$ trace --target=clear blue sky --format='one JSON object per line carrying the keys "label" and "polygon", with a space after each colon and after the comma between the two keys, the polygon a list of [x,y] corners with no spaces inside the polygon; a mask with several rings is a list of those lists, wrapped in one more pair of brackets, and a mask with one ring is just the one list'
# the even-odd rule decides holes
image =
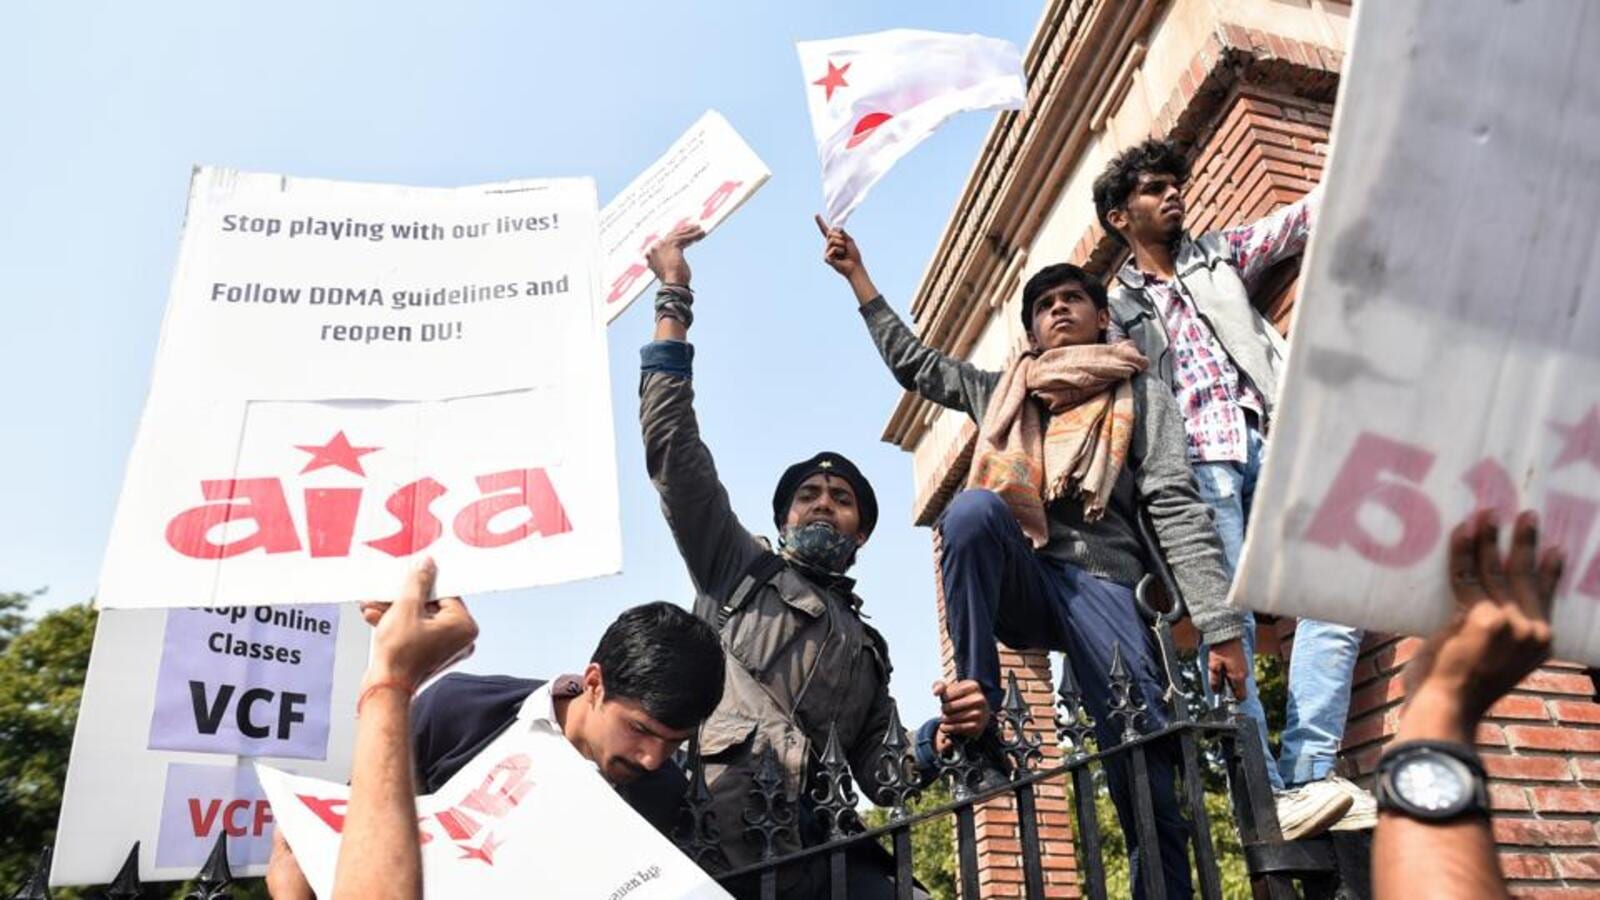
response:
{"label": "clear blue sky", "polygon": [[[984,33],[1026,45],[1041,9],[1036,3],[907,2],[897,3],[277,3],[13,3],[0,12],[0,309],[0,411],[0,591],[49,587],[50,606],[91,596],[155,354],[192,163],[338,179],[448,186],[524,177],[593,175],[603,203],[709,107],[720,109],[774,172],[768,185],[691,256],[697,291],[697,386],[702,425],[741,518],[755,530],[770,532],[770,490],[782,467],[823,447],[855,458],[877,487],[884,518],[856,569],[866,610],[891,643],[895,688],[908,719],[933,714],[927,686],[939,674],[928,531],[910,526],[910,456],[877,439],[899,392],[872,349],[844,283],[820,262],[820,240],[809,217],[822,206],[818,170],[793,42],[896,27]],[[624,538],[624,574],[583,583],[467,599],[484,630],[469,670],[545,676],[580,668],[605,624],[623,607],[656,598],[687,602],[690,588],[644,473],[636,416],[637,352],[651,328],[647,304],[639,304],[610,327],[610,351]],[[954,120],[890,173],[850,222],[879,285],[903,314],[993,117],[974,114]]]}

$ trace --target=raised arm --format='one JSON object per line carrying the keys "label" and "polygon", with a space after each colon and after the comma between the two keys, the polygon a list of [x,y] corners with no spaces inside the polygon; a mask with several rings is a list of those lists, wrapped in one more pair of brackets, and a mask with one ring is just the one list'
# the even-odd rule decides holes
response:
{"label": "raised arm", "polygon": [[412,572],[399,599],[391,604],[363,604],[363,618],[376,625],[370,661],[356,709],[358,717],[347,814],[334,877],[333,897],[422,897],[422,872],[418,842],[408,719],[410,701],[418,684],[466,652],[479,630],[458,597],[431,602],[436,569],[429,559]]}
{"label": "raised arm", "polygon": [[[1488,708],[1549,657],[1552,634],[1548,616],[1564,563],[1558,550],[1540,551],[1536,516],[1525,511],[1516,521],[1509,555],[1501,558],[1498,528],[1491,513],[1481,513],[1456,528],[1450,538],[1447,573],[1457,606],[1452,620],[1426,643],[1405,672],[1410,695],[1403,709],[1395,739],[1383,756],[1412,742],[1445,742],[1472,754],[1475,729]],[[1372,842],[1373,897],[1424,900],[1507,897],[1490,816],[1469,814],[1446,821],[1425,821],[1383,808]],[[1430,877],[1417,878],[1417,861],[1426,860]]]}
{"label": "raised arm", "polygon": [[660,496],[663,512],[698,593],[696,613],[706,619],[712,614],[706,603],[725,599],[734,582],[761,551],[754,538],[737,520],[710,453],[701,438],[693,405],[692,369],[693,347],[685,340],[693,319],[690,271],[682,249],[704,235],[697,225],[676,228],[646,254],[653,272],[662,283],[656,299],[655,340],[641,350],[640,421],[648,473]]}
{"label": "raised arm", "polygon": [[1239,641],[1244,631],[1243,617],[1226,603],[1229,583],[1221,542],[1207,507],[1199,496],[1187,458],[1183,423],[1169,386],[1143,372],[1133,378],[1137,409],[1133,454],[1138,462],[1134,475],[1140,505],[1148,512],[1158,546],[1186,603],[1192,621],[1212,650],[1210,669],[1214,685],[1220,682],[1224,669],[1232,685],[1242,687],[1245,661]]}
{"label": "raised arm", "polygon": [[828,228],[819,216],[815,220],[826,241],[824,261],[850,283],[874,343],[897,382],[904,388],[940,405],[967,413],[979,420],[1000,374],[982,370],[964,361],[954,359],[922,343],[895,313],[872,282],[855,241],[841,228]]}
{"label": "raised arm", "polygon": [[1224,246],[1241,277],[1250,287],[1265,272],[1280,262],[1303,252],[1320,209],[1323,188],[1319,185],[1297,201],[1279,209],[1255,222],[1224,230],[1221,234]]}

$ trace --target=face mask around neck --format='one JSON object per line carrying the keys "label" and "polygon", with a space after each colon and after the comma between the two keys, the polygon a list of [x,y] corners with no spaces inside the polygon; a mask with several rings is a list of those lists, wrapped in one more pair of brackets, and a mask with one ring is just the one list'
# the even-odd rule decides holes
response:
{"label": "face mask around neck", "polygon": [[785,526],[779,538],[779,549],[781,554],[792,561],[834,575],[842,575],[853,563],[857,545],[854,539],[841,533],[830,523],[818,521],[799,526]]}

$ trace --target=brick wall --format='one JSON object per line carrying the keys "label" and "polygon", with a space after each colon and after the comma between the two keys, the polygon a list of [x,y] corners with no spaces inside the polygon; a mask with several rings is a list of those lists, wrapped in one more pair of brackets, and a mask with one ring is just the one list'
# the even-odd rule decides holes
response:
{"label": "brick wall", "polygon": [[[1600,704],[1594,703],[1595,685],[1580,667],[1554,662],[1533,674],[1493,708],[1475,737],[1491,781],[1490,791],[1503,870],[1517,896],[1536,898],[1600,898]],[[1342,763],[1350,775],[1370,788],[1378,756],[1395,731],[1405,694],[1404,667],[1422,645],[1420,639],[1375,635],[1366,640],[1358,664]]]}

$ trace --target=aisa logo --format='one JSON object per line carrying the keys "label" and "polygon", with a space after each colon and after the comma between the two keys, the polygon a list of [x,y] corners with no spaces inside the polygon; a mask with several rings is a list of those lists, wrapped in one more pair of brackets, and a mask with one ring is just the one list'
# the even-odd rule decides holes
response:
{"label": "aisa logo", "polygon": [[[276,477],[206,479],[198,482],[204,503],[174,514],[165,528],[166,543],[179,553],[197,559],[224,559],[255,551],[274,554],[307,552],[312,558],[349,557],[356,542],[394,557],[408,556],[429,547],[444,535],[446,518],[456,539],[473,548],[497,548],[535,535],[552,536],[573,530],[562,504],[544,468],[501,470],[476,476],[471,486],[447,485],[432,477],[417,478],[393,491],[381,502],[394,523],[388,530],[373,535],[356,535],[357,516],[364,503],[374,502],[362,486],[305,487],[298,491],[305,533],[299,530],[284,481]],[[299,474],[335,466],[365,478],[360,458],[382,448],[353,446],[341,430],[322,445],[295,445],[312,456]],[[451,501],[460,495],[471,498],[452,509]]]}

